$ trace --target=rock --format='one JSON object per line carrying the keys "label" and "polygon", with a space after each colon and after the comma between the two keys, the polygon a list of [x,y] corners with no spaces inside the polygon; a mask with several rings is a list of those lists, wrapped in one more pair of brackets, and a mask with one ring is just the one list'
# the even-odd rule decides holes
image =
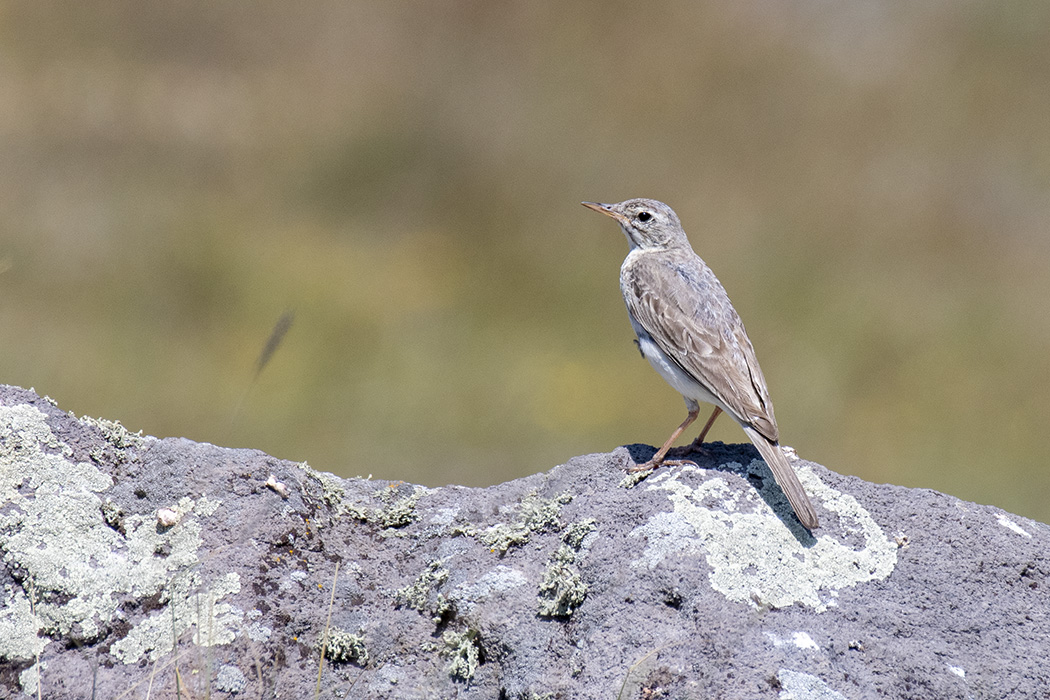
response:
{"label": "rock", "polygon": [[82,698],[153,697],[181,697],[313,698],[325,648],[319,698],[417,698],[921,698],[1046,697],[1050,692],[1050,528],[1038,522],[929,491],[866,483],[800,459],[795,465],[819,512],[822,528],[810,534],[800,526],[751,445],[711,445],[695,467],[661,469],[632,486],[621,467],[648,457],[653,448],[638,445],[575,458],[547,472],[486,488],[427,488],[399,482],[339,478],[255,451],[134,435],[115,422],[75,417],[28,390],[3,386],[0,390],[0,697]]}

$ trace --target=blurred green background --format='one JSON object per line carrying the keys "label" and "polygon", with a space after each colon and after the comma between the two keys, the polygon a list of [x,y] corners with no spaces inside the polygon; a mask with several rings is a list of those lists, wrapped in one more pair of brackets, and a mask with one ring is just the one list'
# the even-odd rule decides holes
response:
{"label": "blurred green background", "polygon": [[[547,469],[573,456],[635,442],[660,443],[684,416],[684,403],[637,354],[618,289],[618,268],[628,248],[615,224],[577,203],[652,196],[675,206],[696,249],[717,272],[744,319],[770,386],[785,444],[832,469],[876,481],[932,488],[1048,521],[1050,404],[1050,5],[1042,0],[891,2],[482,2],[35,2],[0,3],[0,381],[34,388],[73,412],[115,419],[150,434],[256,448],[329,471],[423,483],[485,485]],[[296,322],[254,387],[253,365],[278,317],[292,308]],[[743,443],[740,428],[723,418],[711,438]]]}

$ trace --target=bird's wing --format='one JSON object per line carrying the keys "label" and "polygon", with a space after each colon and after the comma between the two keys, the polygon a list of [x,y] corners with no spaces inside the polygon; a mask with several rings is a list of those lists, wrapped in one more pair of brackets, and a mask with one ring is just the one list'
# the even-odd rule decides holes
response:
{"label": "bird's wing", "polygon": [[748,336],[724,289],[712,272],[691,250],[671,253],[639,255],[622,269],[621,286],[629,312],[649,334],[665,354],[724,403],[738,421],[745,423],[774,443],[780,438],[766,384]]}

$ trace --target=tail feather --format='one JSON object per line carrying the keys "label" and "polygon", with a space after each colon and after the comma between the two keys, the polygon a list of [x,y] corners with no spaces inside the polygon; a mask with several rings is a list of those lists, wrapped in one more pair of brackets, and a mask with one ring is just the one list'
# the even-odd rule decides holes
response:
{"label": "tail feather", "polygon": [[743,426],[745,431],[772,472],[776,482],[784,493],[802,525],[811,530],[820,526],[814,509],[802,485],[779,444],[775,442],[771,442],[760,433],[752,428]]}

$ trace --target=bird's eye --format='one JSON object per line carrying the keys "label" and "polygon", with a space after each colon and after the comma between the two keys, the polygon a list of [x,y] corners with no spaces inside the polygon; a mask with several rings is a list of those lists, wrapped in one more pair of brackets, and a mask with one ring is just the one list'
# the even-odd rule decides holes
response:
{"label": "bird's eye", "polygon": [[650,220],[652,216],[648,211],[642,211],[637,214],[637,219],[641,222],[646,222]]}

